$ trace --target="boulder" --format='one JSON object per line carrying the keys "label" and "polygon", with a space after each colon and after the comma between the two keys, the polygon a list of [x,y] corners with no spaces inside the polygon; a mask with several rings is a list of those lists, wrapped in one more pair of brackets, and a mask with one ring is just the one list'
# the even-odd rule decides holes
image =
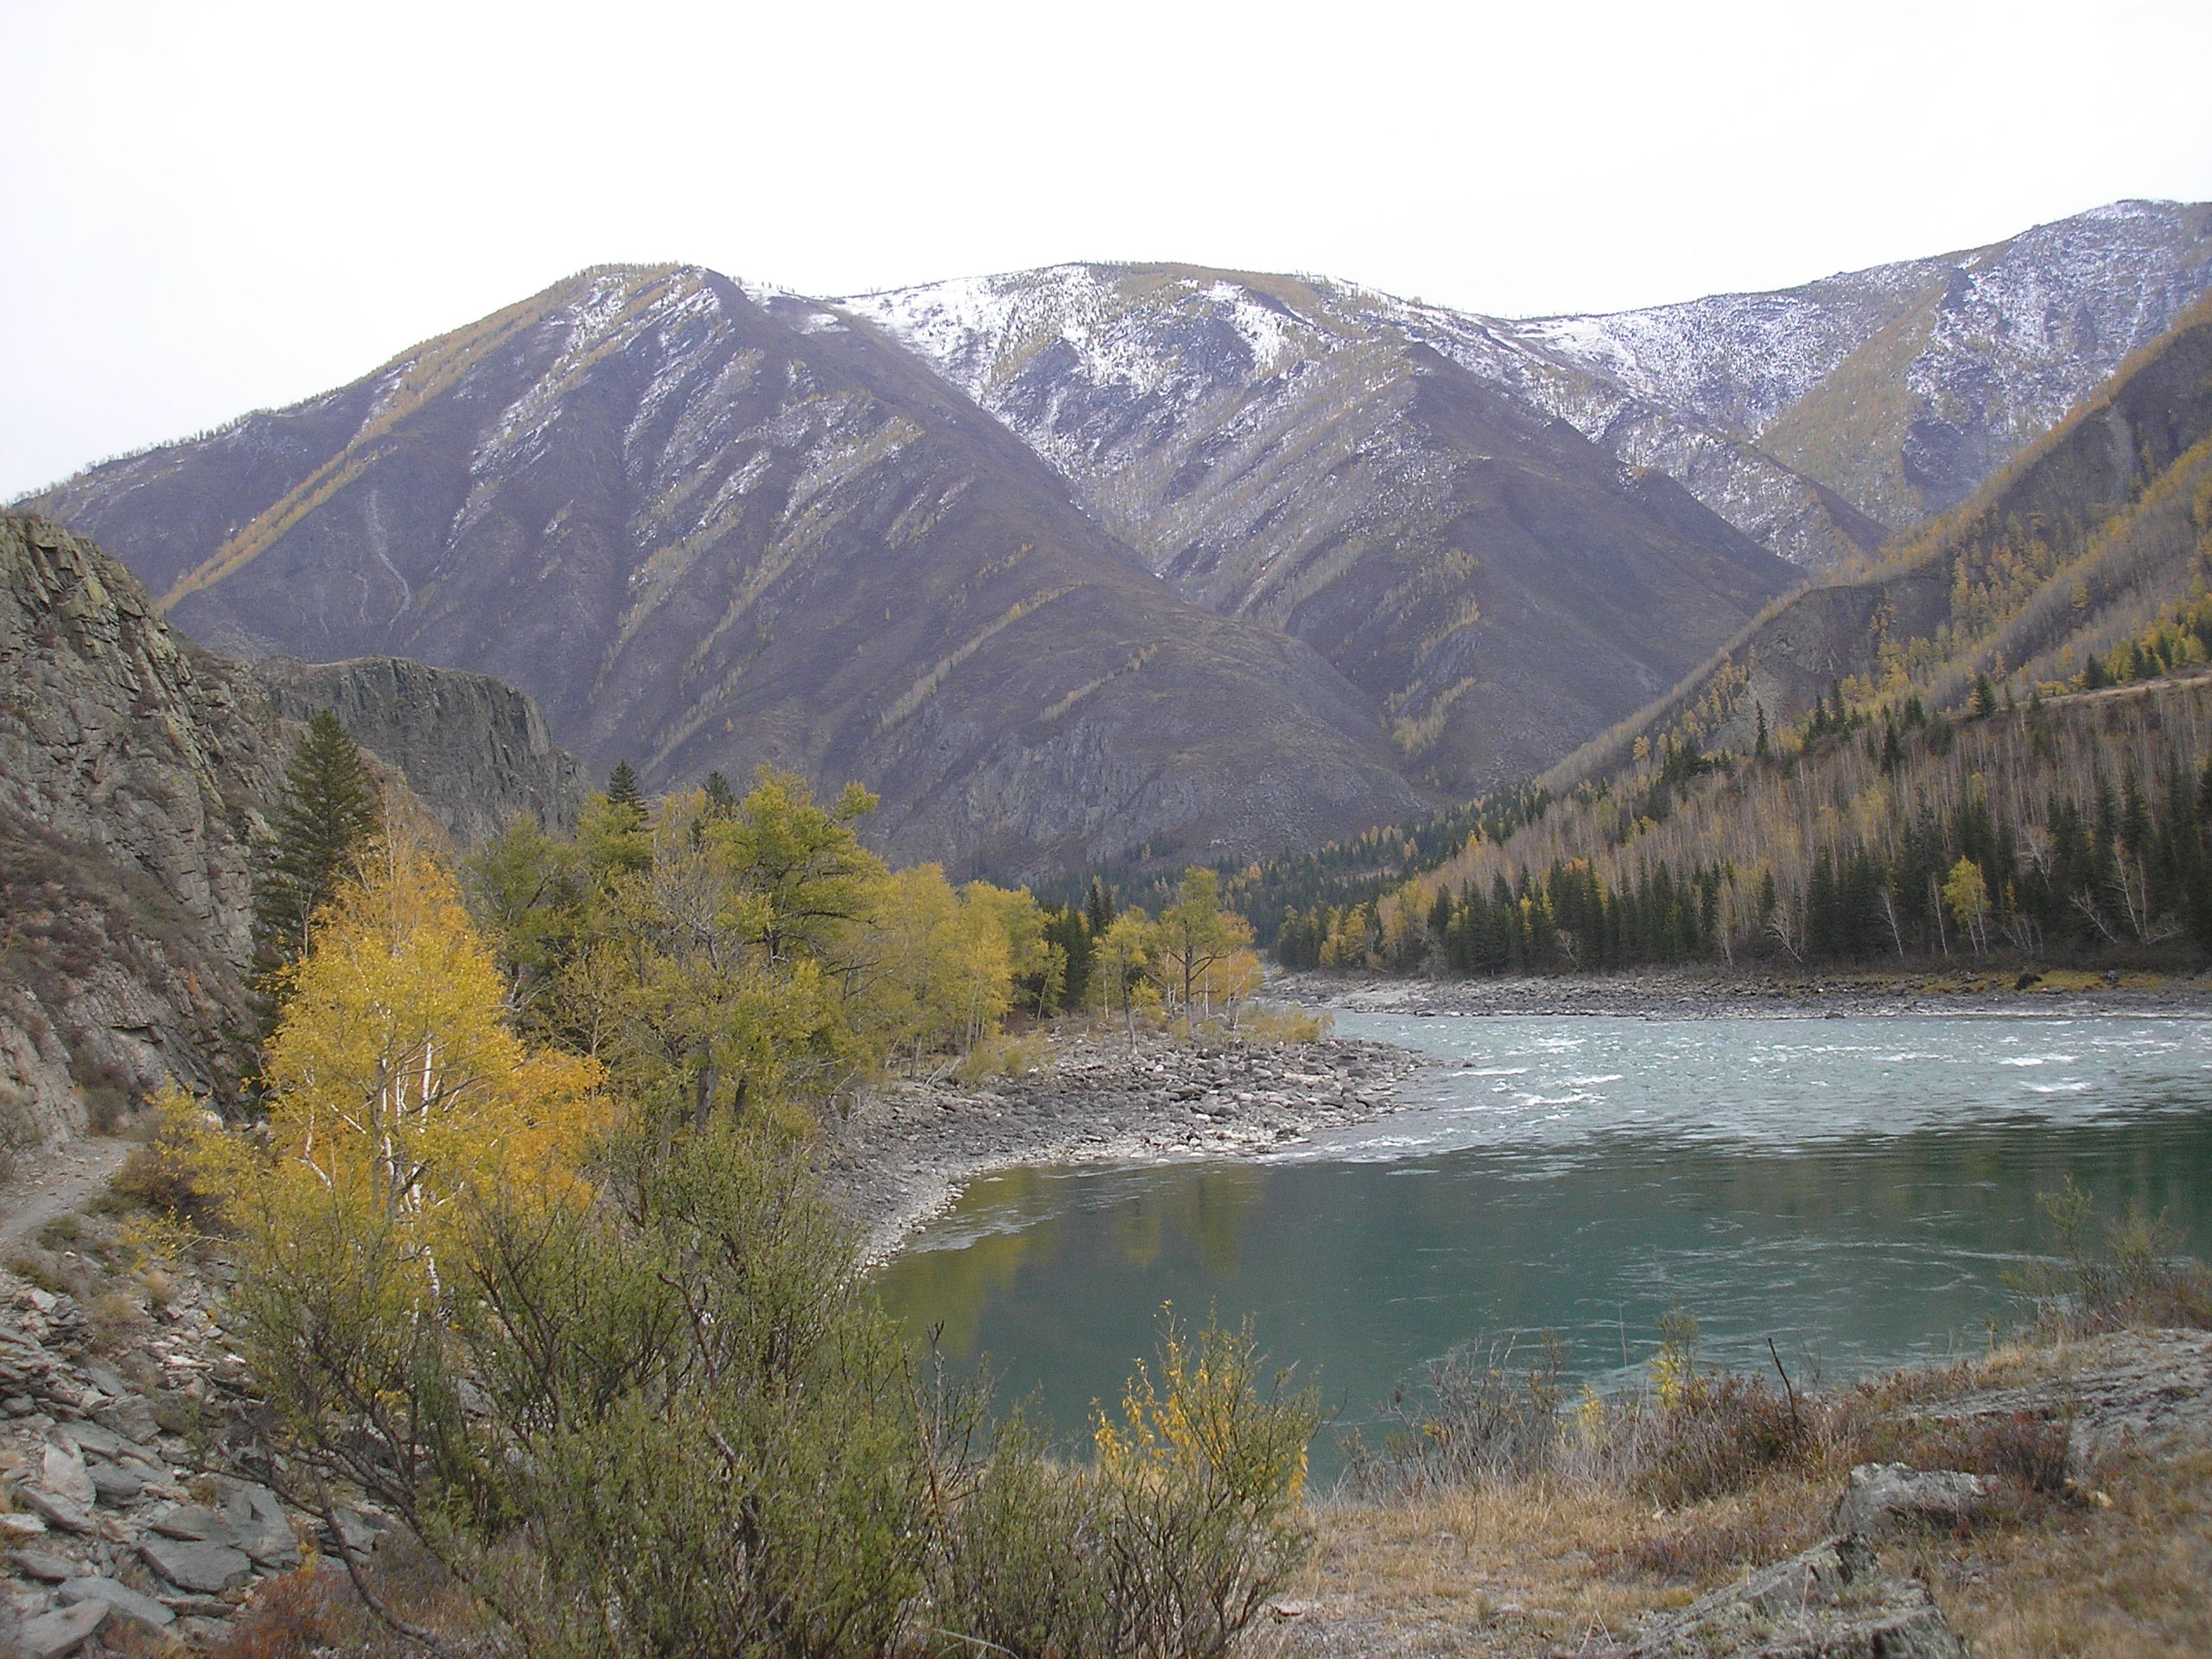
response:
{"label": "boulder", "polygon": [[103,1463],[89,1465],[89,1477],[99,1501],[116,1507],[126,1504],[139,1497],[144,1486],[140,1478],[114,1464]]}
{"label": "boulder", "polygon": [[19,1490],[17,1497],[46,1522],[64,1530],[79,1533],[92,1533],[96,1525],[83,1507],[63,1497],[37,1488],[26,1486]]}
{"label": "boulder", "polygon": [[1869,1545],[1855,1536],[1834,1537],[1707,1596],[1654,1629],[1627,1651],[1633,1659],[1966,1659],[1966,1649],[1945,1622],[1923,1583],[1883,1573]]}
{"label": "boulder", "polygon": [[1860,1465],[1853,1469],[1832,1516],[1832,1529],[1840,1535],[1863,1537],[1876,1536],[1916,1524],[1954,1528],[1971,1522],[1986,1510],[1990,1491],[1981,1477],[1954,1471],[1922,1471],[1903,1465]]}
{"label": "boulder", "polygon": [[258,1484],[241,1484],[230,1493],[223,1514],[232,1532],[237,1545],[264,1567],[286,1567],[297,1565],[300,1560],[296,1539],[282,1504],[271,1491]]}
{"label": "boulder", "polygon": [[223,1515],[202,1506],[186,1504],[174,1504],[153,1516],[149,1522],[153,1531],[168,1538],[181,1541],[213,1542],[234,1548],[239,1541],[229,1520]]}
{"label": "boulder", "polygon": [[96,1502],[97,1491],[82,1455],[73,1447],[50,1444],[42,1453],[41,1478],[46,1491],[82,1508],[88,1508]]}
{"label": "boulder", "polygon": [[83,1577],[64,1582],[59,1593],[65,1605],[74,1606],[95,1600],[105,1602],[119,1618],[156,1633],[162,1630],[174,1622],[176,1615],[161,1603],[112,1579],[103,1577]]}
{"label": "boulder", "polygon": [[76,1651],[104,1625],[113,1611],[107,1602],[93,1599],[27,1619],[16,1633],[16,1648],[24,1659],[60,1659]]}
{"label": "boulder", "polygon": [[20,1549],[9,1551],[5,1559],[10,1567],[25,1576],[48,1583],[60,1583],[78,1576],[79,1567],[66,1559],[41,1551]]}
{"label": "boulder", "polygon": [[182,1590],[217,1596],[245,1582],[252,1573],[252,1562],[245,1554],[226,1544],[158,1537],[147,1538],[139,1547],[139,1554],[157,1573]]}

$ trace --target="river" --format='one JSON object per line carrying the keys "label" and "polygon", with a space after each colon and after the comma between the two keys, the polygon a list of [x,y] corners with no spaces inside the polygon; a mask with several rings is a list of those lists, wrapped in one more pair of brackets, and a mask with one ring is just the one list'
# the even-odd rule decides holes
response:
{"label": "river", "polygon": [[[1770,1338],[1795,1381],[1839,1380],[1868,1369],[1975,1349],[2026,1306],[2005,1279],[2056,1244],[2042,1196],[2075,1180],[2105,1216],[2161,1213],[2190,1252],[2212,1257],[2212,1023],[2190,1020],[1414,1018],[1340,1015],[1339,1033],[1401,1043],[1435,1061],[1402,1091],[1409,1109],[1248,1160],[1014,1171],[981,1180],[880,1273],[886,1304],[963,1365],[988,1355],[1007,1397],[1035,1394],[1062,1433],[1080,1431],[1092,1400],[1114,1398],[1165,1301],[1195,1317],[1250,1318],[1273,1360],[1319,1383],[1345,1426],[1370,1421],[1376,1402],[1458,1342],[1556,1333],[1576,1376],[1605,1389],[1634,1382],[1656,1344],[1658,1317],[1677,1303],[1696,1316],[1712,1362],[1766,1370]],[[1334,1465],[1325,1431],[1316,1472]]]}

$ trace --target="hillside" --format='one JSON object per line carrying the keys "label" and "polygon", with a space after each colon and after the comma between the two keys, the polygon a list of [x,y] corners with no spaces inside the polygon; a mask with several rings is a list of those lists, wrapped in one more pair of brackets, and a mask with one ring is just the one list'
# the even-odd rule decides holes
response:
{"label": "hillside", "polygon": [[[2212,283],[2212,204],[2115,202],[1986,247],[1839,275],[1777,293],[1723,295],[1618,314],[1509,320],[1406,301],[1347,283],[1167,266],[1070,266],[928,285],[843,302],[928,358],[1062,472],[1086,502],[1166,569],[1216,526],[1281,552],[1304,544],[1300,521],[1268,519],[1267,501],[1245,504],[1295,454],[1338,490],[1336,461],[1376,464],[1368,434],[1334,432],[1302,406],[1313,399],[1340,406],[1371,394],[1424,350],[1447,359],[1529,417],[1563,420],[1624,465],[1662,471],[1770,551],[1813,570],[1854,561],[1929,513],[1954,505],[2152,339]],[[1228,502],[1192,499],[1197,461],[1229,460],[1246,481]],[[1392,498],[1423,497],[1418,463],[1402,463],[1415,480]],[[1399,432],[1394,444],[1419,454],[1418,438]]]}
{"label": "hillside", "polygon": [[846,302],[842,307],[924,354],[1060,472],[1084,505],[1183,595],[1217,611],[1262,620],[1310,643],[1385,709],[1406,761],[1427,784],[1464,793],[1517,779],[1608,706],[1676,679],[1710,642],[1796,579],[1792,569],[1705,510],[1661,472],[1630,470],[1567,425],[1457,362],[1351,290],[1295,279],[1166,267],[1072,266]]}
{"label": "hillside", "polygon": [[858,778],[883,798],[869,833],[889,853],[1017,876],[1174,850],[1236,855],[1315,841],[1418,808],[1370,706],[1306,645],[1181,602],[1068,500],[1059,480],[992,422],[898,350],[800,300],[748,295],[711,272],[670,268],[591,272],[404,355],[361,382],[296,409],[250,416],[215,436],[93,469],[54,492],[45,506],[114,547],[156,588],[179,625],[245,657],[398,655],[493,674],[534,696],[556,736],[598,772],[626,757],[651,788],[695,784],[711,768],[741,781],[761,763],[793,768],[830,786]]}
{"label": "hillside", "polygon": [[1864,577],[1815,588],[1783,602],[1668,698],[1569,760],[1519,799],[1470,812],[1457,844],[1427,830],[1365,839],[1366,861],[1273,867],[1245,880],[1249,898],[1294,907],[1277,948],[1290,960],[1431,962],[1463,970],[1592,967],[1742,955],[1847,959],[1998,950],[2027,957],[2212,947],[2212,866],[2199,731],[2212,706],[2203,671],[2212,632],[2212,302],[2202,302],[1990,485]]}

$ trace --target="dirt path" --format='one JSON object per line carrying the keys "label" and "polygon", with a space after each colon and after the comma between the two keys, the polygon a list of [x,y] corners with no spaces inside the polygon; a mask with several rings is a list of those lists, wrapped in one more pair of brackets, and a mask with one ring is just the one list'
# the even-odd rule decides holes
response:
{"label": "dirt path", "polygon": [[43,1157],[39,1167],[0,1187],[0,1248],[14,1247],[34,1236],[39,1229],[55,1217],[75,1211],[102,1189],[131,1150],[132,1142],[116,1139],[90,1139]]}

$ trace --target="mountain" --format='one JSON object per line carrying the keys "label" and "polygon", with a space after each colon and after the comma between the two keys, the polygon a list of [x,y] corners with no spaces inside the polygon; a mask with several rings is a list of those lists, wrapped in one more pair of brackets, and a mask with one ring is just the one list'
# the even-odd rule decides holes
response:
{"label": "mountain", "polygon": [[1799,961],[2009,950],[2027,957],[2164,951],[2167,961],[2212,948],[2212,809],[2199,787],[2208,765],[2212,659],[2212,297],[2204,298],[1961,506],[1931,521],[1875,569],[1810,588],[1778,604],[1675,690],[1515,795],[1262,868],[1236,885],[1287,959],[1497,972],[1774,954]]}
{"label": "mountain", "polygon": [[1714,517],[1661,472],[1630,470],[1573,430],[1379,315],[1347,290],[1298,279],[1163,267],[1072,266],[849,301],[840,306],[925,356],[1064,475],[1086,507],[1185,597],[1224,613],[1257,619],[1311,644],[1385,709],[1408,765],[1432,786],[1463,793],[1511,780],[1622,702],[1678,678],[1711,641],[1797,579],[1790,568]]}
{"label": "mountain", "polygon": [[1665,698],[1563,762],[1547,780],[1560,787],[1626,766],[1639,738],[1651,752],[1671,741],[1744,752],[1752,747],[1761,715],[1773,726],[1796,721],[1840,682],[1859,702],[1916,695],[1935,709],[1962,703],[1978,674],[2026,691],[2082,673],[2089,659],[2140,632],[2202,580],[2212,503],[2212,297],[2183,312],[2174,326],[1961,506],[1932,522],[1881,565],[1857,577],[1812,586],[1776,607]]}
{"label": "mountain", "polygon": [[891,853],[1020,877],[1137,855],[1232,856],[1312,841],[1420,808],[1369,705],[1307,645],[1181,601],[1069,500],[1061,482],[994,422],[905,353],[818,308],[690,268],[594,270],[404,355],[360,382],[296,409],[249,416],[214,436],[91,470],[46,498],[48,510],[104,538],[157,587],[173,619],[224,651],[322,659],[389,653],[493,674],[535,697],[556,735],[599,769],[631,758],[650,788],[695,785],[713,767],[741,783],[759,763],[792,767],[828,785],[858,778],[883,798],[871,836]]}
{"label": "mountain", "polygon": [[[1205,534],[1175,469],[1187,456],[1249,453],[1266,443],[1250,403],[1284,400],[1294,381],[1325,396],[1363,390],[1392,355],[1426,346],[1535,415],[1564,420],[1626,466],[1661,470],[1769,550],[1810,569],[1850,562],[1931,512],[1953,505],[2170,324],[2212,281],[2212,206],[2126,200],[1986,247],[1848,273],[1776,293],[1726,295],[1607,315],[1501,320],[1401,300],[1350,284],[1170,267],[1070,266],[899,290],[843,302],[930,358],[1067,475],[1082,498],[1164,567]],[[1299,545],[1299,527],[1269,520],[1262,532],[1279,551]],[[1249,534],[1265,508],[1229,525]]]}

